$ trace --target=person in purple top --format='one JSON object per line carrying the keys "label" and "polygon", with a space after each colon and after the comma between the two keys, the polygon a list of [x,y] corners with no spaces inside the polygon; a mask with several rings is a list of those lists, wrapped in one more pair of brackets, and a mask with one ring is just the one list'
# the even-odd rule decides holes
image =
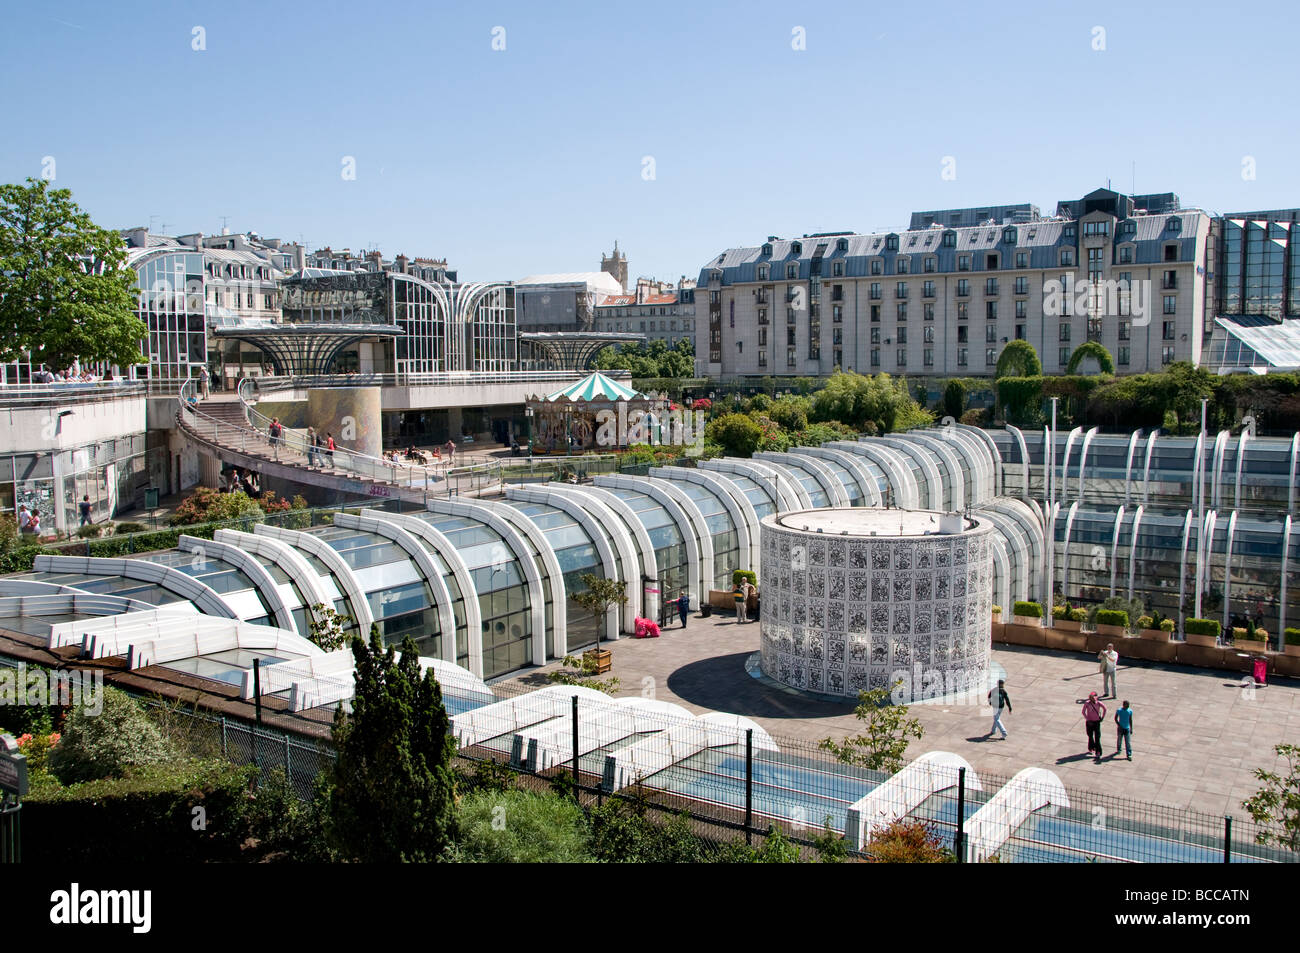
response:
{"label": "person in purple top", "polygon": [[1088,751],[1094,754],[1094,761],[1099,763],[1102,752],[1100,737],[1100,725],[1106,715],[1106,707],[1098,699],[1096,691],[1090,693],[1088,700],[1081,706],[1088,740]]}

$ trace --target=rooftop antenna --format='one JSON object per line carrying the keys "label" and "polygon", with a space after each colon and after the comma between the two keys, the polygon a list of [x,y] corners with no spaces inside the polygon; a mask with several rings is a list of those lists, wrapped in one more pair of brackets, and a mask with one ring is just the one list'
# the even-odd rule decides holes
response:
{"label": "rooftop antenna", "polygon": [[222,230],[221,234],[225,235],[229,234],[228,225],[228,220],[229,216],[221,216],[222,226]]}

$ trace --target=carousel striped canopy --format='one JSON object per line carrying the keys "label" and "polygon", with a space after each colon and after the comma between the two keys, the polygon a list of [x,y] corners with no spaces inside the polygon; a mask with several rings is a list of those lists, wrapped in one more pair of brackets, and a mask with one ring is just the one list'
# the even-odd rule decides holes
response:
{"label": "carousel striped canopy", "polygon": [[566,388],[546,396],[545,400],[551,402],[567,399],[573,401],[612,401],[642,399],[643,395],[628,387],[613,380],[599,372],[595,372],[582,380]]}

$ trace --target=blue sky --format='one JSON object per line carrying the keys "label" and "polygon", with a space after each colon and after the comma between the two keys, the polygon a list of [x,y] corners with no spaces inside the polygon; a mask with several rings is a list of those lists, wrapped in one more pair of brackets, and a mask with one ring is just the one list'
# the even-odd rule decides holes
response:
{"label": "blue sky", "polygon": [[[1300,205],[1294,67],[1298,13],[1292,4],[1114,3],[975,4],[610,3],[284,3],[105,2],[10,5],[0,46],[5,131],[0,138],[0,181],[20,182],[53,156],[56,179],[104,226],[152,225],[173,234],[229,228],[322,245],[449,258],[463,279],[511,279],[538,272],[594,270],[617,237],[635,275],[690,276],[724,248],[817,231],[902,227],[911,210],[1031,201],[1044,209],[1110,181],[1121,191],[1177,191],[1184,203],[1219,212]],[[345,156],[355,157],[355,180],[341,176]],[[504,27],[505,50],[491,49],[497,26]],[[941,178],[947,155],[955,160],[955,179]],[[194,50],[194,27],[203,27],[206,49]],[[1253,158],[1255,178],[1242,178],[1244,158]],[[807,49],[791,48],[800,27]]]}

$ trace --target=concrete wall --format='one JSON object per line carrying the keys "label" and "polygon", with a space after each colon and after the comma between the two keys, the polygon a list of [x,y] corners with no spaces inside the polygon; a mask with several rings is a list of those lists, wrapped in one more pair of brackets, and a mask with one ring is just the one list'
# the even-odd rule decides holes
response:
{"label": "concrete wall", "polygon": [[116,437],[142,433],[146,428],[146,399],[141,397],[95,399],[39,400],[16,402],[0,408],[0,433],[4,433],[4,442],[7,452],[68,449]]}

